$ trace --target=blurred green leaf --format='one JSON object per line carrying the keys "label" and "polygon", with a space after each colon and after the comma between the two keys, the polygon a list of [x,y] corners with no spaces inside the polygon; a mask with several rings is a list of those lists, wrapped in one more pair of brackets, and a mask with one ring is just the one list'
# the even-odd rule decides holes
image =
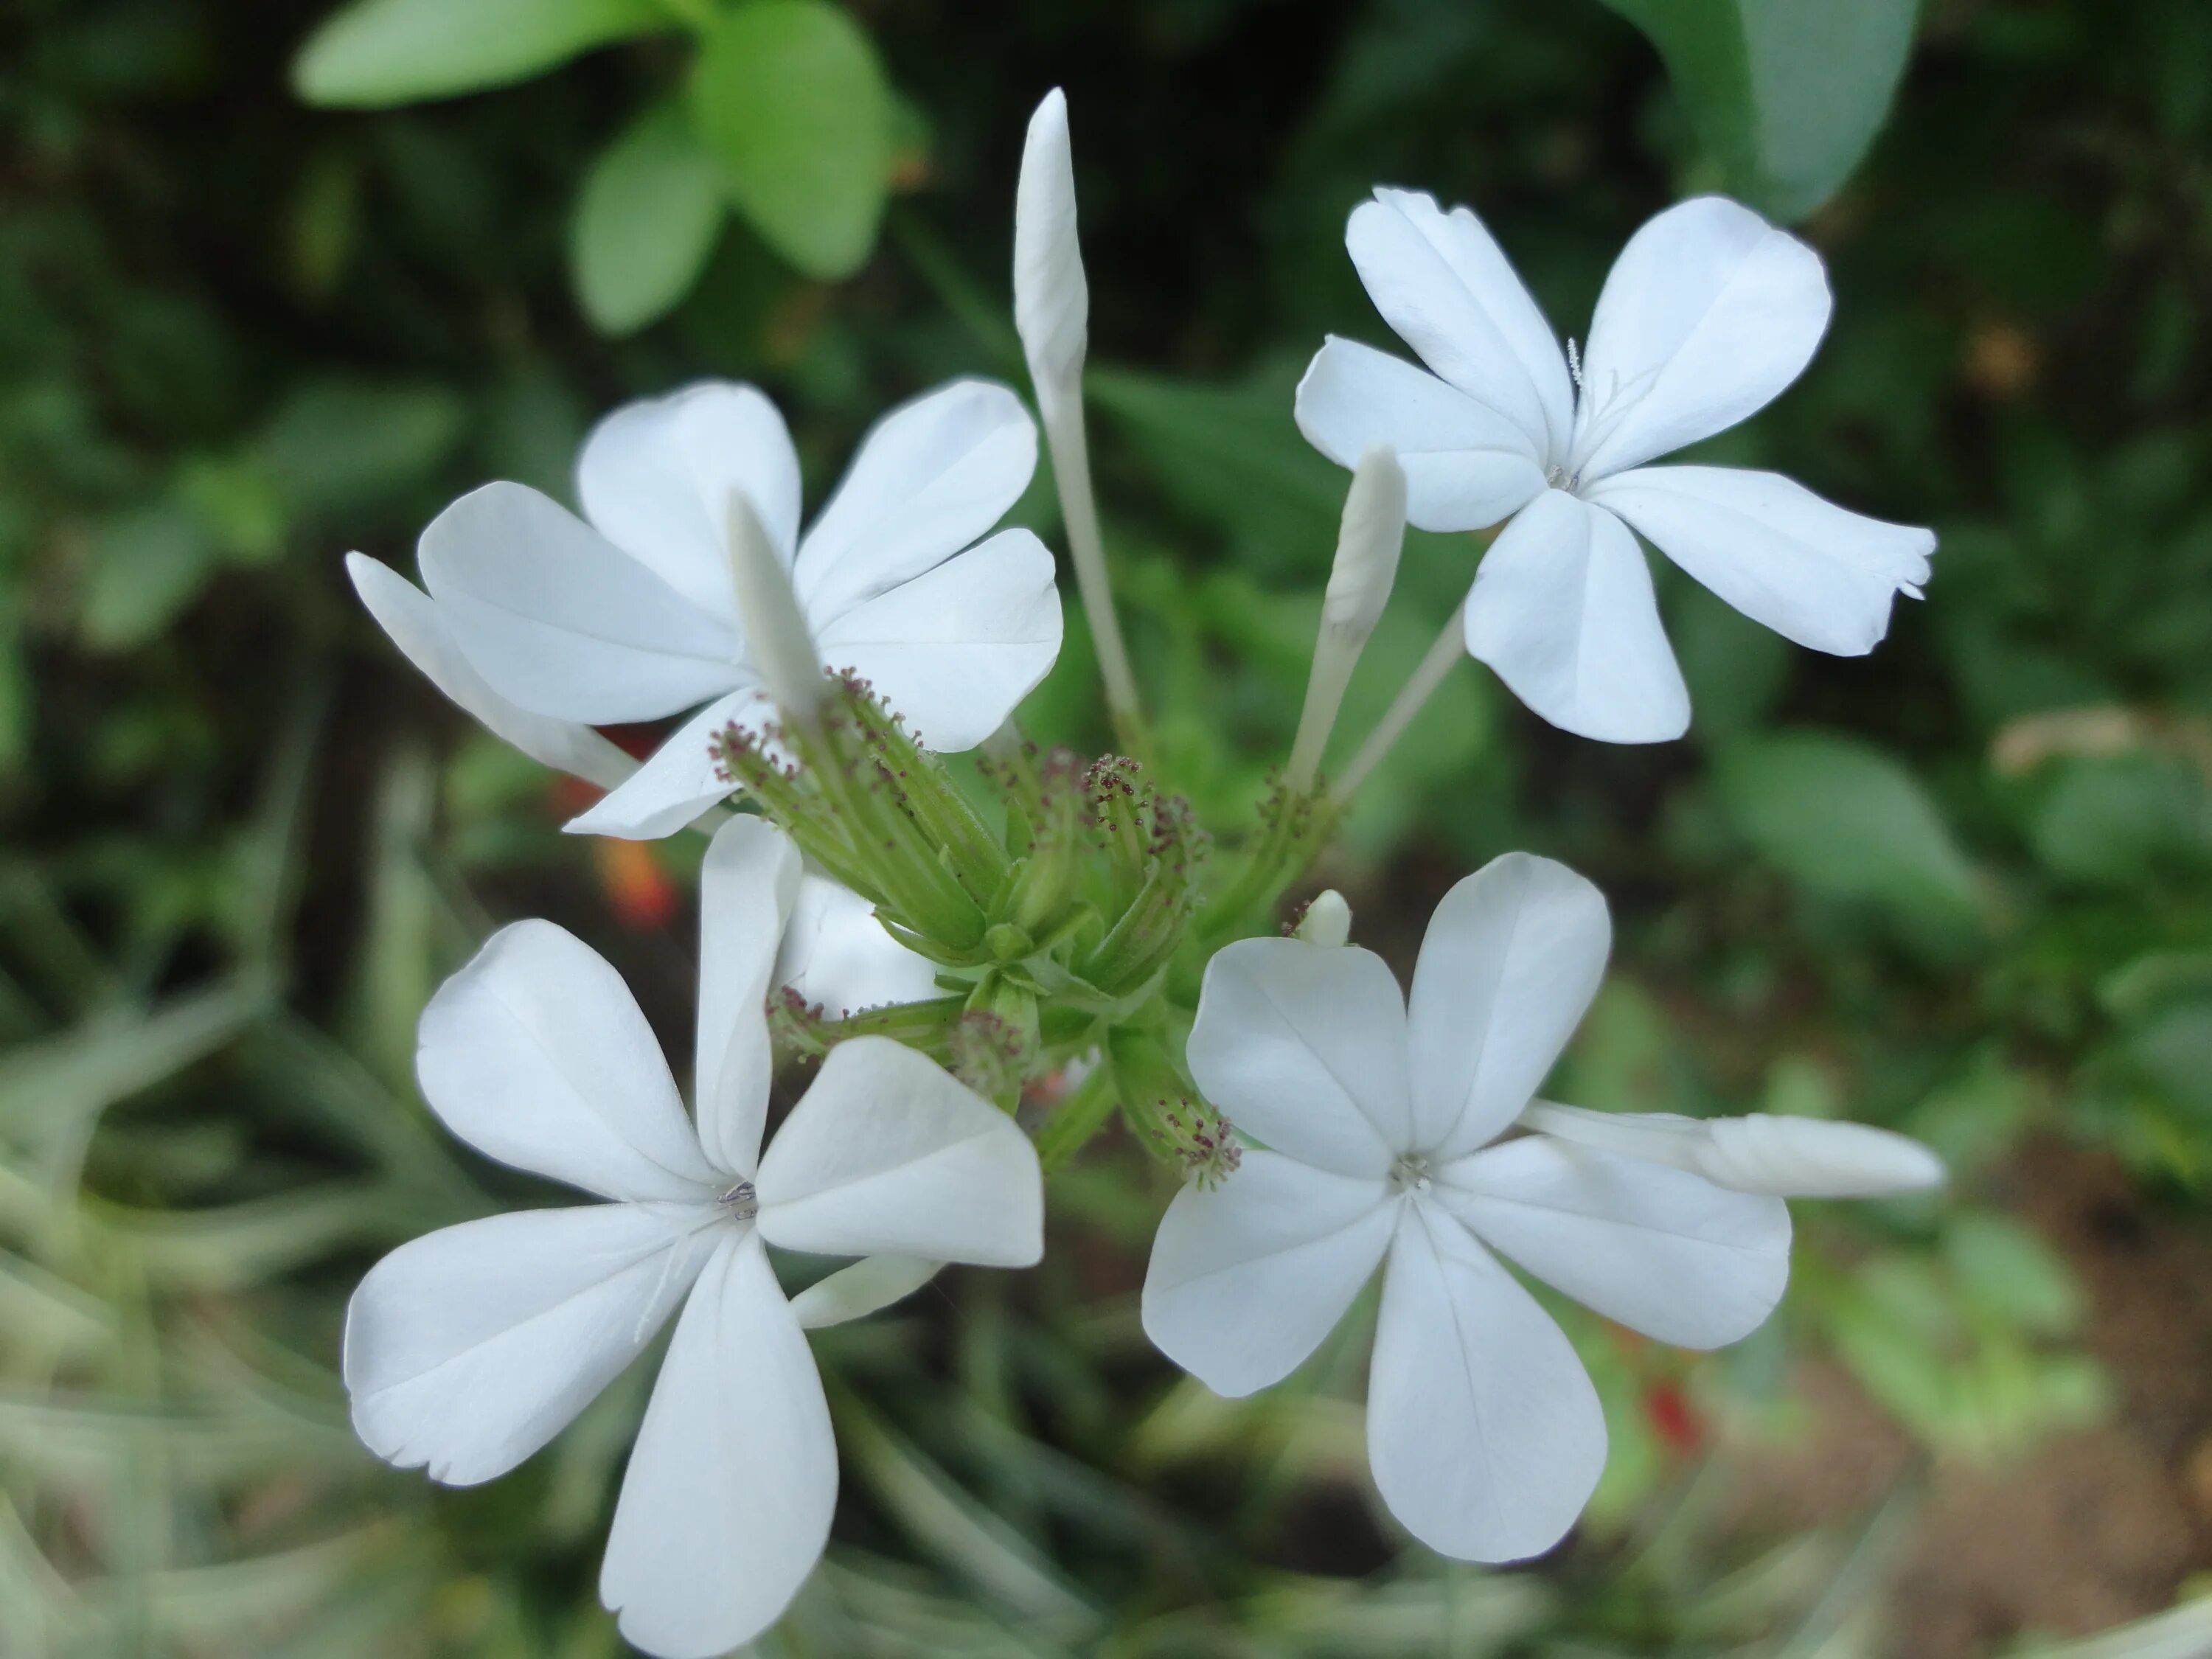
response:
{"label": "blurred green leaf", "polygon": [[1604,0],[1650,37],[1666,62],[1674,87],[1702,142],[1724,169],[1729,191],[1785,222],[1805,218],[1829,198],[1858,164],[1882,123],[1910,53],[1917,22],[1917,0]]}
{"label": "blurred green leaf", "polygon": [[1902,764],[1870,744],[1840,735],[1801,731],[1738,741],[1723,749],[1715,767],[1717,792],[1739,829],[1762,856],[1813,893],[1879,908],[1917,943],[1954,945],[1979,927],[1979,902],[1973,871],[1932,800]]}
{"label": "blurred green leaf", "polygon": [[805,274],[829,281],[852,275],[872,252],[888,194],[893,126],[890,94],[872,41],[848,14],[822,0],[744,0],[708,27],[688,88],[697,137],[717,161],[732,201],[768,244]]}
{"label": "blurred green leaf", "polygon": [[335,106],[380,107],[469,93],[528,79],[595,46],[666,24],[670,14],[653,0],[356,0],[326,19],[303,46],[292,70],[295,91],[310,103]]}
{"label": "blurred green leaf", "polygon": [[2040,861],[2055,873],[2084,884],[2117,887],[2141,882],[2167,856],[2200,854],[2212,846],[2212,824],[2203,776],[2180,761],[2140,750],[2121,754],[2070,757],[2058,763],[2056,777],[2029,821],[2028,836]]}
{"label": "blurred green leaf", "polygon": [[145,507],[111,522],[98,537],[77,621],[84,642],[98,650],[125,650],[143,643],[161,630],[196,596],[216,565],[216,549],[197,517],[173,505]]}
{"label": "blurred green leaf", "polygon": [[633,331],[665,313],[690,290],[707,263],[726,209],[720,174],[714,157],[699,144],[681,102],[670,100],[653,106],[601,153],[584,179],[571,226],[571,270],[586,316],[603,332],[617,335]]}
{"label": "blurred green leaf", "polygon": [[357,509],[425,481],[452,453],[466,428],[466,407],[453,390],[434,385],[407,386],[332,379],[305,384],[284,398],[258,441],[260,459],[297,508],[308,513],[331,514]]}
{"label": "blurred green leaf", "polygon": [[1224,534],[1244,562],[1261,574],[1319,579],[1328,570],[1348,480],[1345,472],[1311,447],[1296,429],[1288,386],[1205,386],[1129,371],[1094,368],[1085,380],[1096,404],[1124,425],[1177,505]]}
{"label": "blurred green leaf", "polygon": [[2078,1326],[2082,1310],[2082,1292],[2063,1258],[2025,1226],[2003,1217],[1984,1212],[1954,1216],[1943,1229],[1943,1251],[1953,1274],[1974,1304],[2033,1335],[2055,1337],[2069,1334]]}

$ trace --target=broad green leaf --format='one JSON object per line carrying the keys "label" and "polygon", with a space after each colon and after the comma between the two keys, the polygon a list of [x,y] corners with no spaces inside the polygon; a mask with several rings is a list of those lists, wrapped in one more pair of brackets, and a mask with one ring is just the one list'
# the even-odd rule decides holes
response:
{"label": "broad green leaf", "polygon": [[305,44],[294,64],[294,83],[300,95],[311,103],[331,106],[380,107],[455,95],[524,81],[601,44],[665,26],[670,13],[653,0],[356,0],[326,19]]}
{"label": "broad green leaf", "polygon": [[587,317],[605,334],[630,333],[666,313],[694,284],[712,251],[726,207],[720,170],[696,137],[683,105],[672,100],[653,106],[601,153],[584,179],[571,226],[571,270],[580,301]]}
{"label": "broad green leaf", "polygon": [[1979,902],[1974,872],[1933,802],[1905,767],[1880,750],[1858,739],[1812,731],[1740,740],[1723,748],[1715,772],[1719,796],[1741,831],[1763,857],[1809,890],[1832,898],[1869,904],[1885,913],[1917,942],[1948,945],[1978,927]]}
{"label": "broad green leaf", "polygon": [[1652,39],[1701,141],[1723,167],[1730,192],[1785,222],[1805,218],[1833,195],[1863,156],[1885,118],[1911,48],[1917,21],[1917,0],[1604,0]]}
{"label": "broad green leaf", "polygon": [[689,86],[694,130],[718,163],[731,200],[767,243],[802,272],[825,280],[848,276],[866,261],[873,246],[887,195],[893,148],[891,98],[872,41],[847,13],[820,0],[744,0],[707,30]]}

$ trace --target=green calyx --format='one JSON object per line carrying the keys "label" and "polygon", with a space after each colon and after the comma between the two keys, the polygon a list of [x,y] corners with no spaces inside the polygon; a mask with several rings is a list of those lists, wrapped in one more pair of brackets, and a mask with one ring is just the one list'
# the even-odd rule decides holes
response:
{"label": "green calyx", "polygon": [[852,1035],[886,1034],[931,1054],[1007,1111],[1073,1062],[1103,1055],[1097,1086],[1077,1091],[1085,1109],[1072,1118],[1064,1104],[1043,1135],[1063,1159],[1120,1109],[1151,1152],[1206,1182],[1235,1169],[1235,1144],[1181,1069],[1177,1056],[1206,955],[1228,939],[1273,927],[1276,908],[1334,822],[1325,796],[1279,792],[1224,878],[1212,883],[1212,841],[1185,800],[1162,789],[1137,761],[1114,755],[1090,762],[1004,735],[975,759],[971,787],[917,743],[863,680],[841,674],[817,714],[754,729],[727,727],[714,745],[723,775],[790,833],[812,865],[868,900],[888,933],[938,966],[941,998],[832,1019],[788,995],[774,1011],[779,1043],[792,1054],[817,1056]]}

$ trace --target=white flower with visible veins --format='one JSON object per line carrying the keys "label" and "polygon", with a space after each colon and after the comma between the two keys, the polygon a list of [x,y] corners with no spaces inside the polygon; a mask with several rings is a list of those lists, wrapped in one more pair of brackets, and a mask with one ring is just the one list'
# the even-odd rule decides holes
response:
{"label": "white flower with visible veins", "polygon": [[[891,411],[871,430],[838,490],[802,538],[799,462],[781,416],[752,386],[711,381],[617,410],[591,433],[578,462],[578,491],[588,524],[538,492],[514,483],[489,483],[456,501],[423,532],[417,554],[443,638],[476,680],[547,730],[501,733],[541,757],[557,729],[655,720],[698,708],[648,760],[568,827],[579,831],[647,839],[672,833],[727,793],[710,742],[730,723],[758,728],[775,717],[732,581],[731,497],[741,498],[791,578],[824,666],[857,671],[932,748],[949,752],[972,747],[995,731],[1056,659],[1062,626],[1051,555],[1030,532],[1010,529],[981,540],[1024,491],[1035,468],[1036,430],[1017,398],[1001,385],[955,381]],[[381,619],[396,608],[386,581],[383,605],[363,590]]]}
{"label": "white flower with visible veins", "polygon": [[[564,930],[539,921],[505,927],[434,997],[422,1018],[417,1068],[426,1099],[449,1128],[484,1154],[611,1201],[497,1216],[448,1228],[400,1247],[370,1271],[349,1309],[343,1364],[356,1431],[378,1456],[459,1486],[502,1474],[546,1443],[682,1310],[622,1486],[599,1588],[632,1644],[667,1659],[725,1653],[778,1619],[823,1552],[838,1487],[836,1451],[822,1387],[801,1329],[870,1312],[915,1288],[944,1260],[1020,1267],[1040,1258],[1042,1196],[1036,1155],[1013,1121],[923,1056],[882,1037],[839,1044],[763,1154],[771,1056],[763,995],[799,878],[798,854],[774,826],[741,817],[718,832],[704,870],[695,1124],[635,1004],[611,966]],[[765,1246],[865,1258],[787,1302],[765,1256]]]}
{"label": "white flower with visible veins", "polygon": [[[1267,938],[1230,945],[1209,963],[1188,1052],[1192,1074],[1211,1103],[1260,1143],[1218,1187],[1180,1192],[1162,1219],[1142,1296],[1144,1328],[1158,1347],[1219,1394],[1238,1397],[1279,1381],[1315,1351],[1376,1270],[1387,1262],[1366,1405],[1370,1465],[1385,1504],[1413,1534],[1445,1555],[1485,1562],[1518,1559],[1547,1550],[1573,1525],[1602,1471],[1607,1442],[1595,1389],[1560,1328],[1498,1259],[1502,1256],[1601,1314],[1662,1341],[1705,1349],[1739,1340],[1766,1319],[1786,1284],[1791,1224],[1780,1193],[1838,1191],[1832,1163],[1847,1164],[1844,1190],[1899,1190],[1942,1178],[1933,1156],[1903,1137],[1858,1126],[1816,1123],[1809,1146],[1785,1129],[1705,1158],[1699,1148],[1742,1138],[1727,1126],[1537,1106],[1531,1100],[1598,989],[1611,942],[1606,905],[1595,886],[1559,864],[1517,853],[1502,857],[1454,887],[1434,913],[1407,999],[1381,958],[1360,948]],[[1540,1132],[1498,1141],[1518,1121]]]}
{"label": "white flower with visible veins", "polygon": [[1378,443],[1395,450],[1408,477],[1408,521],[1432,532],[1474,530],[1511,518],[1480,563],[1463,613],[1467,646],[1540,715],[1566,731],[1613,742],[1664,741],[1687,730],[1689,696],[1658,617],[1650,572],[1632,529],[1743,614],[1811,649],[1864,655],[1884,636],[1895,593],[1918,595],[1936,542],[1932,532],[1854,515],[1774,472],[1645,463],[1732,427],[1769,403],[1804,370],[1824,333],[1832,303],[1819,255],[1733,201],[1704,197],[1661,212],[1629,240],[1601,290],[1585,351],[1566,354],[1481,221],[1463,206],[1445,213],[1428,194],[1381,188],[1350,216],[1346,246],[1376,307],[1428,368],[1331,337],[1297,389],[1297,421],[1310,442],[1346,467]]}

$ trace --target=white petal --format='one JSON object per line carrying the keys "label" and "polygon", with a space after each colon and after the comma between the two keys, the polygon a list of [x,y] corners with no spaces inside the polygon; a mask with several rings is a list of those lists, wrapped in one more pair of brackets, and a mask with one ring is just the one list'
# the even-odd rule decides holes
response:
{"label": "white petal", "polygon": [[994,732],[1049,670],[1060,647],[1063,623],[1052,555],[1025,529],[1003,532],[925,573],[816,624],[818,644],[826,665],[856,671],[933,750],[955,753],[973,747]]}
{"label": "white petal", "polygon": [[1009,509],[1026,488],[1036,465],[1035,427],[1017,397],[1003,385],[960,380],[919,398],[887,414],[872,428],[836,495],[802,540],[794,572],[801,600],[818,629],[843,611],[928,570],[980,538]]}
{"label": "white petal", "polygon": [[793,560],[800,507],[800,468],[784,421],[769,399],[750,385],[708,381],[627,405],[601,420],[588,437],[578,461],[577,488],[585,514],[609,540],[649,568],[700,611],[737,624],[724,539],[725,514],[733,492],[747,499],[785,566]]}
{"label": "white petal", "polygon": [[780,1248],[848,1255],[901,1255],[1003,1267],[1032,1266],[1042,1254],[1041,1174],[1034,1149],[1013,1120],[921,1054],[884,1036],[860,1036],[836,1045],[763,1157],[757,1181],[761,1233]]}
{"label": "white petal", "polygon": [[568,832],[638,840],[659,839],[684,828],[732,793],[736,786],[722,776],[712,745],[714,739],[732,723],[757,732],[775,718],[775,705],[759,689],[749,685],[713,702],[671,732],[651,757],[626,781],[563,826]]}
{"label": "white petal", "polygon": [[1523,1117],[1529,1126],[1551,1135],[1620,1155],[1690,1170],[1733,1191],[1778,1197],[1863,1198],[1888,1196],[1937,1187],[1947,1178],[1944,1165],[1933,1151],[1905,1135],[1863,1124],[1759,1114],[1704,1121],[1667,1114],[1607,1113],[1538,1102]]}
{"label": "white petal", "polygon": [[1495,1139],[1522,1109],[1559,1056],[1601,984],[1612,938],[1605,900],[1595,885],[1560,864],[1528,854],[1505,854],[1455,884],[1437,906],[1425,936],[1410,994],[1408,1023],[1418,1144],[1449,1159]]}
{"label": "white petal", "polygon": [[696,1106],[700,1141],[708,1158],[720,1170],[750,1177],[757,1167],[774,1067],[765,1001],[786,920],[795,902],[802,867],[799,852],[786,832],[763,818],[739,816],[716,831],[702,865],[701,878],[701,959],[695,1052]]}
{"label": "white petal", "polygon": [[425,1097],[449,1130],[491,1158],[605,1196],[638,1200],[702,1201],[718,1193],[716,1173],[703,1157],[653,1032],[615,969],[574,937],[550,922],[532,919],[503,927],[431,998],[421,1021],[416,1068]]}
{"label": "white petal", "polygon": [[493,483],[453,502],[423,532],[418,549],[422,574],[469,660],[495,690],[527,709],[562,719],[598,724],[659,718],[721,694],[736,684],[739,642],[727,620],[699,609],[653,574],[550,500],[520,485]]}
{"label": "white petal", "polygon": [[1055,87],[1041,102],[1030,121],[1019,173],[1015,209],[1013,289],[1016,326],[1042,399],[1065,395],[1077,389],[1087,343],[1088,289],[1077,234],[1077,209],[1065,93]]}
{"label": "white petal", "polygon": [[625,1474],[602,1568],[599,1593],[628,1642],[659,1659],[710,1659],[758,1636],[781,1616],[822,1556],[838,1489],[836,1448],[820,1378],[803,1334],[768,1265],[757,1234],[731,1235],[713,1256],[679,1319]]}
{"label": "white petal", "polygon": [[1783,1200],[1727,1190],[1699,1176],[1535,1134],[1484,1150],[1443,1167],[1436,1176],[1436,1197],[1484,1242],[1546,1282],[1605,1316],[1663,1342],[1707,1350],[1738,1340],[1761,1325],[1784,1294],[1790,1265],[1790,1220]]}
{"label": "white petal", "polygon": [[1495,241],[1472,210],[1461,206],[1446,214],[1427,193],[1377,188],[1374,200],[1355,209],[1347,228],[1346,247],[1377,310],[1440,377],[1511,421],[1524,436],[1530,460],[1556,459],[1565,450],[1571,429],[1573,393],[1558,339]]}
{"label": "white petal", "polygon": [[386,635],[442,694],[501,738],[544,764],[611,789],[635,771],[636,763],[612,742],[588,726],[529,713],[498,693],[477,672],[459,649],[435,601],[395,571],[356,552],[347,555],[347,569],[360,598]]}
{"label": "white petal", "polygon": [[401,1246],[372,1268],[348,1305],[343,1366],[356,1431],[375,1455],[401,1468],[425,1467],[432,1479],[453,1486],[474,1485],[508,1471],[547,1443],[647,1346],[707,1261],[717,1214],[711,1207],[613,1204],[515,1212],[449,1227]]}
{"label": "white petal", "polygon": [[1298,386],[1296,400],[1297,424],[1310,443],[1340,465],[1353,467],[1370,447],[1384,446],[1395,452],[1407,476],[1408,521],[1425,531],[1448,532],[1480,528],[1500,521],[1543,490],[1546,477],[1521,429],[1503,415],[1424,370],[1363,344],[1332,337],[1316,356]]}
{"label": "white petal", "polygon": [[1493,1563],[1522,1559],[1549,1549],[1573,1526],[1603,1469],[1607,1439],[1595,1389],[1564,1334],[1528,1293],[1458,1223],[1426,1203],[1417,1203],[1402,1224],[1390,1253],[1370,1372],[1367,1411],[1369,1453],[1376,1483],[1391,1513],[1425,1544],[1455,1559]]}
{"label": "white petal", "polygon": [[1687,729],[1690,710],[1686,687],[1662,627],[1645,556],[1621,520],[1558,489],[1545,491],[1512,520],[1483,557],[1466,606],[1466,634],[1469,653],[1492,667],[1524,704],[1556,726],[1584,737],[1616,743],[1657,742],[1677,738]]}
{"label": "white petal", "polygon": [[1171,1201],[1155,1237],[1141,1301],[1146,1334],[1162,1352],[1222,1396],[1240,1397],[1279,1381],[1306,1358],[1334,1327],[1381,1261],[1400,1212],[1382,1180],[1332,1174],[1276,1153],[1246,1151],[1238,1169],[1211,1191],[1187,1186]]}
{"label": "white petal", "polygon": [[791,1302],[793,1315],[804,1328],[820,1328],[860,1318],[895,1304],[925,1285],[946,1265],[939,1261],[906,1256],[871,1256],[835,1271],[799,1292]]}
{"label": "white petal", "polygon": [[1762,407],[1796,379],[1814,355],[1827,324],[1832,302],[1820,257],[1811,249],[1735,203],[1711,196],[1680,204],[1648,221],[1624,246],[1601,294],[1583,364],[1583,390],[1570,471],[1589,483],[1730,428]]}
{"label": "white petal", "polygon": [[1328,947],[1282,938],[1235,942],[1216,953],[1207,965],[1186,1055],[1194,1078],[1209,1101],[1240,1130],[1307,1165],[1348,1175],[1379,1177],[1412,1143],[1404,999],[1389,968],[1374,953],[1356,946]]}
{"label": "white petal", "polygon": [[878,920],[867,900],[831,879],[809,873],[802,878],[775,966],[775,980],[834,1018],[875,1006],[928,1000],[944,994],[935,985],[936,965],[895,940]]}
{"label": "white petal", "polygon": [[1705,586],[1748,617],[1808,648],[1848,656],[1869,653],[1887,633],[1893,597],[1900,591],[1918,598],[1936,541],[1931,530],[1884,522],[1847,512],[1779,474],[1696,465],[1638,469],[1604,480],[1586,492],[1590,501],[1614,512]]}

